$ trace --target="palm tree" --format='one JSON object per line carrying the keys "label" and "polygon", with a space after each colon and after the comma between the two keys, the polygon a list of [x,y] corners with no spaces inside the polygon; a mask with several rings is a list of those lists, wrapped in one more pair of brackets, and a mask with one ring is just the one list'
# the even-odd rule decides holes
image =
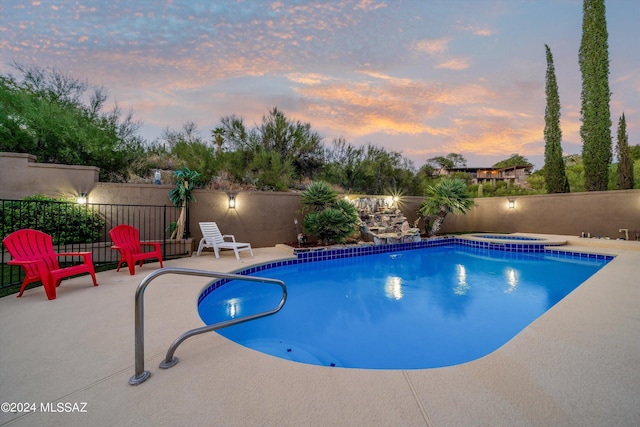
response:
{"label": "palm tree", "polygon": [[429,236],[435,235],[439,230],[445,218],[449,213],[458,214],[466,214],[475,204],[468,192],[464,181],[460,179],[443,178],[439,182],[432,186],[428,186],[426,192],[426,198],[419,207],[418,213],[424,217],[427,224],[429,224],[427,216],[438,215],[427,231]]}

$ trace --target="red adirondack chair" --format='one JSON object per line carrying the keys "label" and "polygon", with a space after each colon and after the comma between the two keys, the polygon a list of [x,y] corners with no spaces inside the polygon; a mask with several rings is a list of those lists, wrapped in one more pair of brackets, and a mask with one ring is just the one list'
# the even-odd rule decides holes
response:
{"label": "red adirondack chair", "polygon": [[[3,239],[3,244],[13,258],[7,264],[12,265],[17,265],[23,268],[26,275],[17,297],[21,297],[27,285],[41,280],[49,301],[56,298],[56,289],[64,278],[86,273],[91,275],[94,285],[98,287],[91,252],[81,252],[55,253],[50,235],[34,229],[21,229],[10,234]],[[82,257],[84,263],[60,268],[58,258],[70,256]]]}
{"label": "red adirondack chair", "polygon": [[[111,249],[119,251],[121,256],[116,271],[119,271],[122,264],[126,262],[128,266],[131,275],[135,275],[135,264],[138,263],[141,267],[145,259],[158,259],[161,267],[163,267],[162,256],[160,246],[160,242],[141,242],[139,238],[139,233],[137,229],[126,224],[122,224],[111,229],[109,233],[114,244]],[[142,246],[153,246],[153,250],[145,252],[142,250]]]}

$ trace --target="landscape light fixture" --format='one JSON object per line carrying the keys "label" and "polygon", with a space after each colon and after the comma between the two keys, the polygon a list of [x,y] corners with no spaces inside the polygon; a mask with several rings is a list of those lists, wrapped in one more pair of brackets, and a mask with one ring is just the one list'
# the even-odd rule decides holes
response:
{"label": "landscape light fixture", "polygon": [[78,204],[86,204],[87,202],[87,193],[83,193],[85,192],[81,193],[80,193],[76,200]]}
{"label": "landscape light fixture", "polygon": [[508,198],[508,208],[510,209],[514,209],[515,207],[515,198]]}
{"label": "landscape light fixture", "polygon": [[229,193],[228,196],[228,205],[229,209],[235,209],[236,207],[236,202],[235,197],[237,196],[233,193]]}

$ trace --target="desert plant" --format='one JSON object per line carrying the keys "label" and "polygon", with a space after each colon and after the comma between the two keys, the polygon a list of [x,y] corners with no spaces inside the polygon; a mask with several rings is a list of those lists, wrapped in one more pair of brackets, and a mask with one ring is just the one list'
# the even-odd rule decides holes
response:
{"label": "desert plant", "polygon": [[176,180],[176,185],[173,189],[169,191],[169,197],[174,206],[182,208],[181,213],[177,221],[177,226],[171,235],[171,239],[187,237],[185,235],[185,228],[187,217],[187,204],[191,201],[195,202],[196,201],[195,197],[191,194],[193,189],[199,181],[201,175],[197,171],[193,171],[186,167],[173,173]]}
{"label": "desert plant", "polygon": [[425,218],[425,223],[429,225],[428,216],[437,215],[427,232],[430,235],[435,235],[439,230],[445,218],[449,213],[460,214],[466,214],[475,204],[468,192],[464,181],[457,179],[444,178],[436,184],[427,188],[427,198],[422,203],[419,208],[418,213]]}
{"label": "desert plant", "polygon": [[303,211],[307,212],[303,220],[303,227],[306,232],[316,237],[326,244],[341,243],[351,234],[357,230],[359,219],[357,211],[354,205],[343,199],[338,199],[337,193],[335,193],[327,183],[320,181],[311,183],[301,196],[301,202],[303,205]]}
{"label": "desert plant", "polygon": [[323,181],[315,181],[310,183],[306,190],[301,193],[301,202],[303,206],[303,210],[307,212],[310,211],[320,211],[334,203],[337,199],[337,193],[333,190],[329,184]]}

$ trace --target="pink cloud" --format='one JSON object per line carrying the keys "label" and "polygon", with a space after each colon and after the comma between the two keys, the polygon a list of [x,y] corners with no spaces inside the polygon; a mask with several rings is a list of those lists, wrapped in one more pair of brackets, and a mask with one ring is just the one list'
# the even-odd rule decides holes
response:
{"label": "pink cloud", "polygon": [[471,62],[470,58],[466,57],[459,57],[457,58],[451,58],[437,65],[436,68],[455,70],[462,70],[466,69],[470,67]]}

